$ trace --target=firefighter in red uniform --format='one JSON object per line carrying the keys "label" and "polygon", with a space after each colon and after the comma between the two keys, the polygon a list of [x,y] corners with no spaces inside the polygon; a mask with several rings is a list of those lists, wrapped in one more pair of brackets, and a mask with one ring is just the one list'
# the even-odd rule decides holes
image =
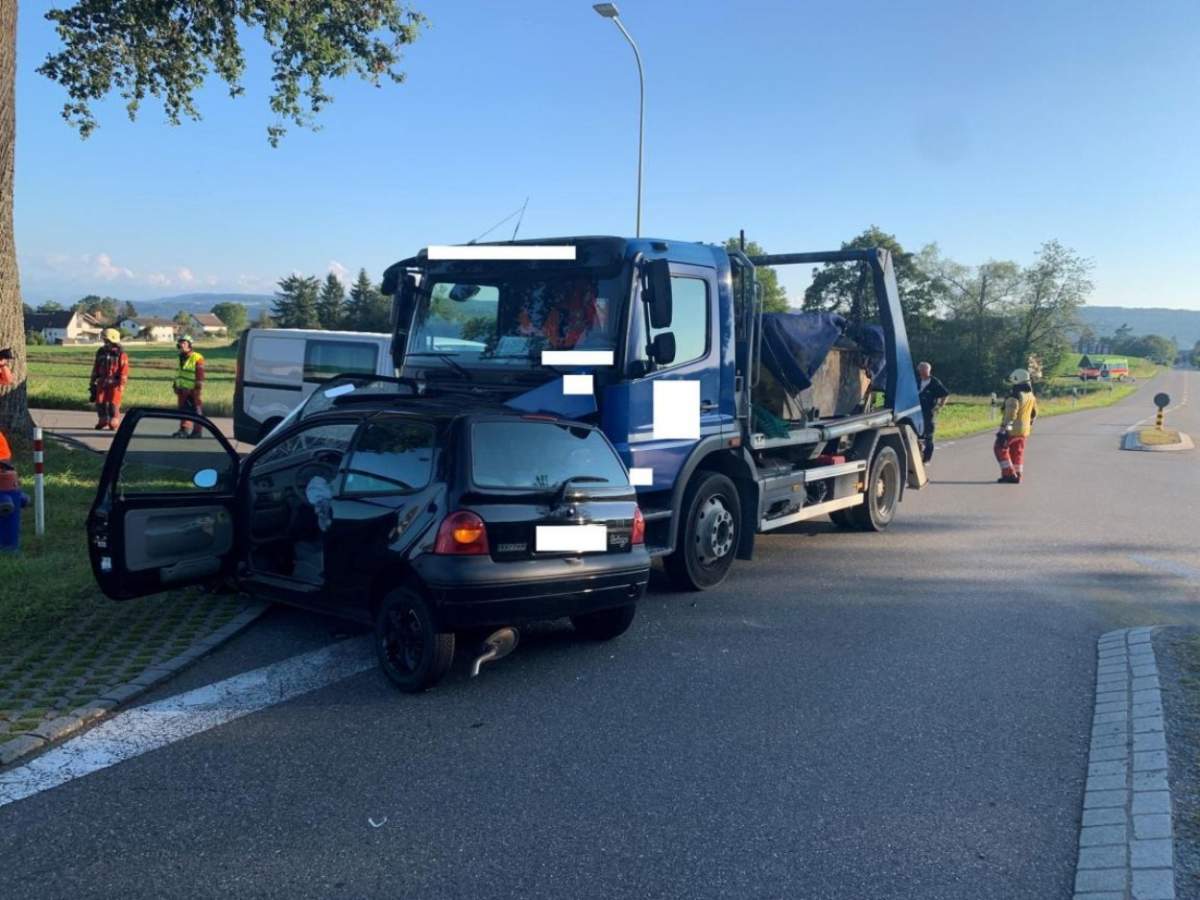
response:
{"label": "firefighter in red uniform", "polygon": [[116,430],[119,424],[122,393],[127,383],[129,374],[129,358],[120,345],[121,334],[116,328],[108,328],[103,331],[103,346],[96,352],[90,384],[91,397],[98,413],[98,423],[93,427],[97,430]]}

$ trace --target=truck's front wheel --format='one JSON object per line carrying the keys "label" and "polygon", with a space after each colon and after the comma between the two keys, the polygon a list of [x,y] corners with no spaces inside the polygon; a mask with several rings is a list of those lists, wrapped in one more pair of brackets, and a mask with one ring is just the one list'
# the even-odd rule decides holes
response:
{"label": "truck's front wheel", "polygon": [[741,515],[739,496],[733,482],[723,474],[710,472],[701,475],[689,486],[684,496],[675,549],[664,560],[665,569],[677,587],[687,590],[704,590],[714,587],[724,580],[734,560],[738,544]]}

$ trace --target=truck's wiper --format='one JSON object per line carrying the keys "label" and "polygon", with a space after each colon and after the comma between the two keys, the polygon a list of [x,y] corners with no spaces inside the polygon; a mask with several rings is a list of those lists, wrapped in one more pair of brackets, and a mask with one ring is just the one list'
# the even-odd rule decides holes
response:
{"label": "truck's wiper", "polygon": [[422,351],[406,354],[411,357],[416,356],[426,357],[431,356],[436,357],[442,360],[459,374],[466,380],[471,381],[476,380],[467,369],[455,361],[452,354],[441,352]]}

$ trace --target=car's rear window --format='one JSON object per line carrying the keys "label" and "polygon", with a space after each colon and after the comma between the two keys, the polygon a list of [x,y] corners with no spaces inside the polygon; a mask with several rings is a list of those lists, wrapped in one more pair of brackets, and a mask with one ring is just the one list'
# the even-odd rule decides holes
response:
{"label": "car's rear window", "polygon": [[605,437],[594,429],[548,422],[522,420],[477,422],[472,427],[472,471],[474,483],[480,487],[509,488],[555,488],[572,478],[599,484],[628,485],[625,468]]}

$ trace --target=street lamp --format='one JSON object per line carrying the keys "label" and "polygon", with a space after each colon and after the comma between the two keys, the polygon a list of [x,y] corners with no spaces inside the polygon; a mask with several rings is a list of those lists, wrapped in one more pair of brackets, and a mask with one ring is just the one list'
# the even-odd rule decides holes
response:
{"label": "street lamp", "polygon": [[639,78],[639,125],[638,158],[636,223],[635,236],[640,237],[641,208],[642,200],[642,182],[644,134],[644,77],[642,63],[639,50],[633,39],[620,20],[619,11],[614,3],[596,3],[593,8],[600,16],[612,20],[627,40],[634,52]]}

